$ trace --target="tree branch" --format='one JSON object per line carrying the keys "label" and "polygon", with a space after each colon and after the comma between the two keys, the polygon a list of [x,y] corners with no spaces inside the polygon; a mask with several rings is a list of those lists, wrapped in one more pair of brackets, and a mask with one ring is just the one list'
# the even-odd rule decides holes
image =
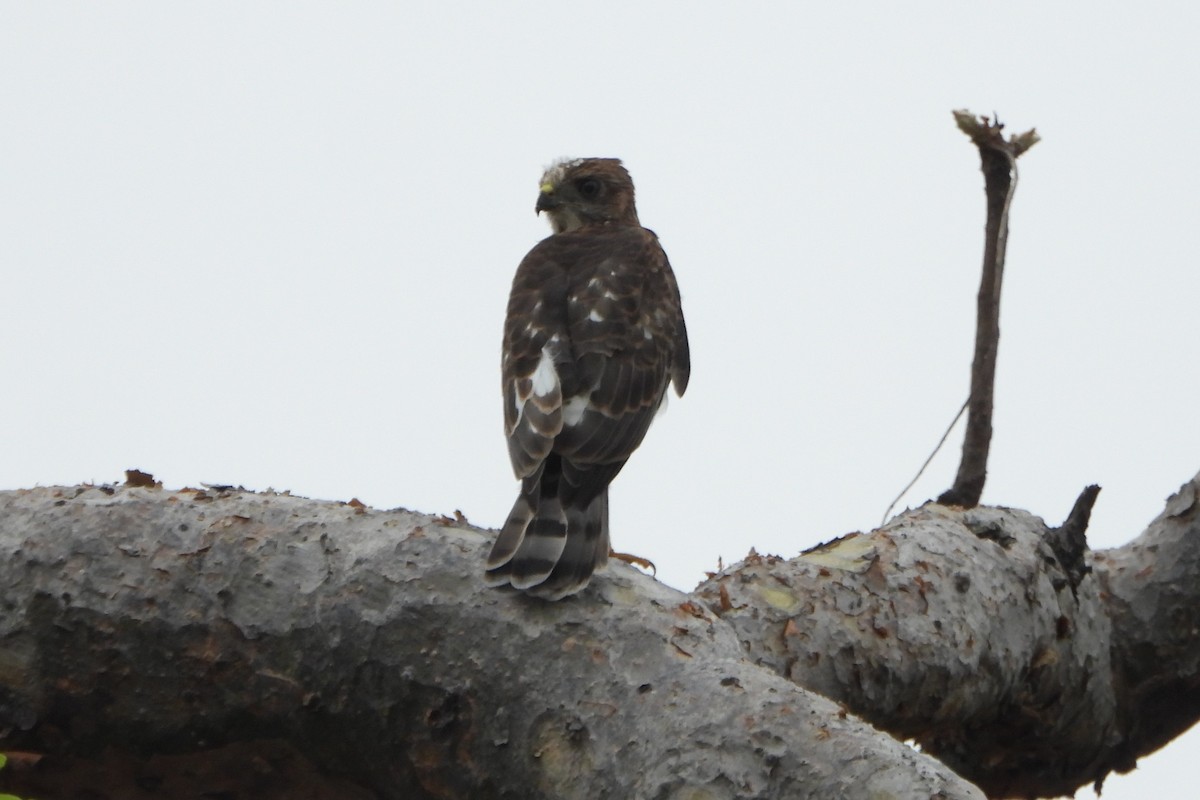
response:
{"label": "tree branch", "polygon": [[[1046,523],[1026,512],[999,508],[958,509],[932,504],[907,512],[870,534],[852,534],[789,560],[753,557],[708,580],[696,593],[734,627],[749,656],[793,681],[836,700],[899,738],[910,738],[994,797],[1047,797],[1070,793],[1115,771],[1123,771],[1200,718],[1200,474],[1169,501],[1166,511],[1130,546],[1094,554],[1095,574],[1081,573],[1077,585],[1051,546]],[[1068,519],[1080,522],[1096,493],[1089,487]]]}
{"label": "tree branch", "polygon": [[1121,739],[1115,747],[1117,763],[1125,770],[1134,768],[1136,757],[1156,750],[1194,724],[1200,716],[1200,488],[1199,475],[1169,498],[1164,510],[1136,540],[1126,547],[1095,553],[1095,568],[1113,629],[1113,659],[1119,677],[1118,692]]}
{"label": "tree branch", "polygon": [[208,491],[80,487],[0,493],[0,747],[56,753],[190,753],[247,741],[286,740],[321,767],[387,798],[796,797],[982,798],[979,792],[936,762],[846,714],[842,708],[747,660],[731,628],[697,602],[619,564],[576,599],[552,603],[483,587],[480,572],[491,536],[450,519],[212,487]]}
{"label": "tree branch", "polygon": [[1066,574],[1066,579],[1074,593],[1085,575],[1092,571],[1092,567],[1086,564],[1087,543],[1086,538],[1086,530],[1090,520],[1091,511],[1100,491],[1100,486],[1090,485],[1081,492],[1063,525],[1047,530],[1047,541]]}
{"label": "tree branch", "polygon": [[1198,475],[1169,500],[1163,514],[1131,545],[1087,556],[1072,586],[1072,560],[1055,550],[1053,530],[1081,532],[1096,491],[1089,487],[1059,530],[1022,510],[925,505],[868,534],[852,534],[790,560],[755,556],[715,576],[689,597],[617,564],[576,599],[553,604],[482,587],[477,572],[491,536],[451,519],[213,488],[207,491],[88,487],[0,492],[0,748],[93,755],[108,747],[135,754],[204,752],[242,742],[285,741],[326,772],[385,797],[669,797],[694,789],[747,798],[861,796],[873,790],[912,798],[981,796],[938,764],[847,716],[844,707],[921,748],[995,797],[1056,796],[1123,770],[1200,719],[1200,479]]}
{"label": "tree branch", "polygon": [[979,149],[987,199],[987,217],[982,277],[977,300],[977,330],[962,459],[953,486],[938,498],[939,503],[970,508],[978,504],[985,484],[987,461],[992,433],[994,382],[999,334],[999,309],[1010,208],[1017,181],[1016,158],[1039,140],[1034,129],[1006,141],[1003,136],[1001,123],[958,110],[954,114],[958,127],[968,135]]}

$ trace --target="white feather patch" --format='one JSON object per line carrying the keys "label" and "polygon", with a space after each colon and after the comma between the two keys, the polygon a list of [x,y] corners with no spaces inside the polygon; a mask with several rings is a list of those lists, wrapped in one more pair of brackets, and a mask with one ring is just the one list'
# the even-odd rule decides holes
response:
{"label": "white feather patch", "polygon": [[560,380],[548,347],[544,347],[539,361],[536,368],[531,377],[531,387],[534,394],[540,397],[545,397],[558,389]]}
{"label": "white feather patch", "polygon": [[604,320],[604,317],[597,311],[593,309],[589,314],[588,317],[589,320],[595,322],[600,322]]}
{"label": "white feather patch", "polygon": [[581,420],[585,411],[589,408],[590,395],[576,395],[569,400],[562,408],[563,418],[564,425],[572,426],[577,425]]}

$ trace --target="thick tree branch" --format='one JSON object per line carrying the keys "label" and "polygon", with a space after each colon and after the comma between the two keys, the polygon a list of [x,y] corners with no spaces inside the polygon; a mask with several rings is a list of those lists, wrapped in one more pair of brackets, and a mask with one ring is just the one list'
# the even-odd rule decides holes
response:
{"label": "thick tree branch", "polygon": [[109,748],[141,754],[194,752],[245,741],[286,740],[323,768],[368,787],[380,798],[828,798],[832,797],[981,798],[979,792],[936,762],[849,716],[842,708],[748,661],[731,627],[698,603],[618,564],[579,597],[554,604],[483,587],[480,572],[490,535],[449,519],[247,492],[81,487],[0,492],[0,748],[93,754]]}
{"label": "thick tree branch", "polygon": [[1121,733],[1118,762],[1125,769],[1133,768],[1136,757],[1156,750],[1194,724],[1200,716],[1200,475],[1169,498],[1164,510],[1136,540],[1126,547],[1095,553],[1095,567],[1105,604],[1113,625],[1114,661],[1118,669]]}
{"label": "thick tree branch", "polygon": [[[1166,512],[1133,544],[1094,555],[1095,572],[1080,571],[1078,583],[1050,544],[1048,525],[1026,512],[996,508],[959,509],[933,504],[905,513],[871,534],[852,534],[790,560],[751,558],[714,577],[697,591],[735,629],[751,657],[792,680],[836,700],[900,738],[915,738],[924,748],[995,797],[1053,797],[1134,766],[1136,757],[1149,753],[1200,718],[1200,482],[1199,475],[1169,501]],[[1095,494],[1089,488],[1068,520],[1079,521]]]}
{"label": "thick tree branch", "polygon": [[1010,209],[1017,182],[1016,158],[1039,140],[1034,130],[1005,141],[1002,133],[1003,125],[962,111],[955,111],[957,125],[969,136],[979,149],[987,199],[987,216],[982,276],[977,302],[977,328],[968,407],[968,417],[962,457],[954,485],[938,498],[938,503],[971,507],[978,504],[985,484],[988,452],[990,447],[995,373],[999,334],[999,310]]}
{"label": "thick tree branch", "polygon": [[952,774],[799,687],[814,690],[922,748],[996,797],[1056,796],[1124,770],[1198,720],[1200,711],[1200,474],[1180,490],[1142,536],[1126,547],[1083,556],[1081,571],[1054,546],[1054,531],[1081,529],[1095,492],[1087,489],[1060,529],[1020,510],[925,505],[868,534],[853,534],[790,560],[755,556],[712,578],[691,599],[617,564],[577,599],[552,604],[481,587],[477,572],[489,536],[449,519],[251,493],[82,488],[0,492],[0,747],[86,755],[110,746],[134,753],[203,751],[240,742],[285,740],[315,763],[384,797],[674,797],[692,789],[730,797],[856,797],[879,789],[900,797],[979,797]]}

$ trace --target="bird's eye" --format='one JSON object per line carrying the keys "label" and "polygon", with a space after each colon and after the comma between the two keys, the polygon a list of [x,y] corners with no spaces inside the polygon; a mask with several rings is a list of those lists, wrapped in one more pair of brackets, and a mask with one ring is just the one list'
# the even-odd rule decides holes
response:
{"label": "bird's eye", "polygon": [[587,200],[593,200],[600,194],[601,184],[599,180],[590,177],[579,179],[576,183],[576,187],[582,197]]}

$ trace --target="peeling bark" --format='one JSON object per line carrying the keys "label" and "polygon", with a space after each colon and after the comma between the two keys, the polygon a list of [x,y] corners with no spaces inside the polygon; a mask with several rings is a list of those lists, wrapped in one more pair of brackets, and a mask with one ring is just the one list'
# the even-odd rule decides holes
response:
{"label": "peeling bark", "polygon": [[[712,578],[696,591],[736,631],[750,658],[795,682],[833,699],[900,738],[910,738],[993,797],[1050,797],[1070,793],[1115,771],[1123,771],[1194,723],[1200,712],[1200,482],[1199,475],[1172,497],[1162,515],[1131,545],[1084,556],[1094,571],[1060,559],[1062,533],[1027,512],[1001,508],[958,509],[932,504],[907,512],[871,534],[852,534],[789,560],[753,557]],[[1078,528],[1095,493],[1089,487],[1070,516]]]}
{"label": "peeling bark", "polygon": [[491,535],[445,518],[241,491],[79,487],[0,492],[0,747],[90,756],[117,751],[142,755],[194,753],[242,742],[284,740],[314,763],[385,798],[981,798],[979,792],[938,763],[853,718],[841,707],[748,660],[733,627],[703,606],[627,567],[615,565],[579,597],[554,604],[483,587],[479,572]]}

